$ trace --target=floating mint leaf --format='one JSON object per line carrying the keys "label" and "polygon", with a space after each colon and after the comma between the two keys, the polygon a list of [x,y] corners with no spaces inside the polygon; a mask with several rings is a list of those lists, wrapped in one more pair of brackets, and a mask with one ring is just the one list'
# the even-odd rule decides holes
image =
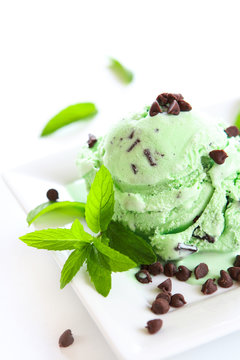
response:
{"label": "floating mint leaf", "polygon": [[94,115],[97,113],[97,109],[94,103],[79,103],[70,106],[66,108],[61,111],[51,119],[49,121],[46,125],[42,131],[41,136],[45,136],[50,134],[63,127],[76,121],[89,118],[89,117]]}
{"label": "floating mint leaf", "polygon": [[239,130],[240,128],[240,111],[239,111],[235,119],[234,125],[238,127]]}
{"label": "floating mint leaf", "polygon": [[78,212],[79,213],[78,217],[82,217],[84,216],[85,208],[85,204],[78,202],[62,201],[64,202],[47,202],[42,204],[38,206],[34,209],[29,212],[27,217],[27,221],[29,225],[33,223],[36,219],[45,214],[51,212],[55,210],[61,209],[65,214],[77,216]]}
{"label": "floating mint leaf", "polygon": [[127,256],[131,259],[138,264],[151,264],[156,262],[156,256],[150,244],[145,240],[119,223],[111,221],[106,232],[107,236],[110,240],[109,246],[114,249]]}
{"label": "floating mint leaf", "polygon": [[133,78],[134,77],[132,72],[124,66],[117,60],[113,58],[110,58],[109,68],[122,83],[128,84],[132,82]]}
{"label": "floating mint leaf", "polygon": [[111,219],[113,215],[114,207],[114,200],[113,183],[111,175],[107,168],[103,164],[100,169],[97,173],[93,182],[89,193],[87,199],[87,203],[85,209],[85,215],[87,224],[92,231],[96,233],[106,230]]}

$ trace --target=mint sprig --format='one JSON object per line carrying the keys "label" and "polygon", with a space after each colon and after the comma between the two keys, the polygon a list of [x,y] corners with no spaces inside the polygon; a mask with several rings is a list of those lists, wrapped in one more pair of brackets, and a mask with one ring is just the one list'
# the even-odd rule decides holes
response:
{"label": "mint sprig", "polygon": [[[114,201],[113,182],[109,172],[103,165],[96,175],[90,190],[85,208],[85,214],[88,227],[97,235],[93,236],[84,230],[83,226],[77,218],[69,230],[64,228],[39,230],[27,234],[19,238],[25,243],[30,246],[40,249],[55,250],[73,250],[66,261],[62,269],[60,283],[61,288],[65,287],[73,278],[84,264],[87,263],[87,270],[96,289],[102,296],[107,296],[111,288],[111,273],[126,271],[141,263],[147,264],[155,261],[156,257],[150,245],[143,239],[121,225],[112,221],[114,206]],[[58,203],[55,203],[46,207],[43,206],[42,210],[28,217],[33,221],[41,212]],[[83,204],[79,202],[79,209],[84,210]]]}
{"label": "mint sprig", "polygon": [[109,66],[108,66],[109,68],[118,79],[123,83],[128,84],[132,82],[134,77],[133,72],[128,69],[121,63],[116,59],[114,58],[110,58]]}

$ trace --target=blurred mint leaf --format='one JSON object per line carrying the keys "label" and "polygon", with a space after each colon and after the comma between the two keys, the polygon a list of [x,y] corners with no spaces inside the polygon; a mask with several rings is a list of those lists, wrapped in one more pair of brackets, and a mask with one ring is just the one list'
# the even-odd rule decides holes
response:
{"label": "blurred mint leaf", "polygon": [[238,127],[239,130],[240,128],[240,111],[239,111],[235,119],[234,125]]}
{"label": "blurred mint leaf", "polygon": [[113,58],[110,58],[109,66],[108,66],[109,68],[116,77],[122,82],[126,84],[128,84],[132,82],[134,77],[132,72],[120,63],[117,59]]}

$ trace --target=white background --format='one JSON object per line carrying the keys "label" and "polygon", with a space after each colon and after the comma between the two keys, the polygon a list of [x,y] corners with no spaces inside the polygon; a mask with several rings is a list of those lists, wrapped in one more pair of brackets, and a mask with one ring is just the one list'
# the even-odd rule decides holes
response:
{"label": "white background", "polygon": [[[143,105],[150,103],[158,93],[166,91],[182,92],[190,103],[198,105],[227,100],[238,96],[240,80],[239,72],[240,64],[239,42],[240,26],[238,1],[150,1],[119,1],[29,0],[1,0],[0,8],[0,172],[34,158],[77,144],[80,132],[94,131],[94,122],[101,122],[102,132],[105,131],[104,121],[116,121],[129,110],[137,110]],[[25,215],[0,179],[0,198],[1,248],[0,271],[1,286],[0,295],[0,359],[22,359],[52,360],[67,359],[116,360],[114,355],[70,286],[59,291],[59,270],[49,253],[28,248],[17,239],[27,231]],[[49,118],[66,106],[80,101],[94,101],[99,109],[99,115],[92,123],[76,124],[45,139],[39,139],[39,133]],[[225,359],[228,355],[239,355],[239,332],[173,358],[172,360],[212,358]],[[135,82],[127,87],[117,82],[107,69],[108,56],[115,56],[135,72]],[[76,337],[74,345],[64,350],[58,348],[58,337],[66,328],[71,328]]]}

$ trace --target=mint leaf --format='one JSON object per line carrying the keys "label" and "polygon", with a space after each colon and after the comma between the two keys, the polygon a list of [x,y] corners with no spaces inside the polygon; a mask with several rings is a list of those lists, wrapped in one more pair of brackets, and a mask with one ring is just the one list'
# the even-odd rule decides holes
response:
{"label": "mint leaf", "polygon": [[34,209],[29,212],[27,216],[27,221],[29,225],[33,223],[36,219],[45,214],[59,209],[63,211],[65,213],[69,215],[74,214],[76,217],[79,212],[79,217],[83,217],[84,216],[85,208],[85,204],[84,204],[80,202],[62,201],[64,202],[47,202],[42,204],[38,206]]}
{"label": "mint leaf", "polygon": [[110,173],[106,167],[103,164],[100,169],[97,173],[91,187],[90,191],[87,198],[87,203],[85,209],[85,215],[87,224],[92,231],[96,233],[106,230],[111,219],[113,215],[114,207],[114,201],[113,182]]}
{"label": "mint leaf", "polygon": [[137,264],[128,257],[113,249],[108,246],[102,242],[100,238],[95,238],[94,241],[94,245],[99,252],[103,255],[104,255],[106,261],[109,265],[110,269],[115,272],[119,272],[126,271],[137,266]]}
{"label": "mint leaf", "polygon": [[108,264],[107,263],[102,254],[98,252],[96,248],[92,246],[89,252],[87,259],[87,270],[94,285],[96,289],[99,293],[105,297],[109,294],[111,287],[111,271]]}
{"label": "mint leaf", "polygon": [[239,111],[235,119],[235,123],[234,121],[235,126],[237,126],[240,130],[240,111]]}
{"label": "mint leaf", "polygon": [[77,273],[83,264],[87,257],[90,245],[86,243],[81,243],[81,244],[80,248],[73,251],[66,261],[63,267],[61,272],[60,287],[61,289],[65,287],[73,278]]}
{"label": "mint leaf", "polygon": [[71,230],[74,236],[77,238],[87,241],[92,241],[93,239],[93,238],[89,233],[85,232],[85,231],[83,226],[78,219],[77,220],[76,218],[71,227]]}
{"label": "mint leaf", "polygon": [[114,249],[127,256],[131,259],[138,264],[151,264],[156,262],[156,256],[150,244],[142,238],[119,223],[111,221],[106,232],[107,236],[110,240],[109,246]]}
{"label": "mint leaf", "polygon": [[83,239],[78,237],[74,235],[72,231],[68,229],[63,229],[57,228],[59,229],[51,229],[41,230],[29,233],[19,238],[29,246],[31,246],[39,249],[56,250],[71,250],[80,248],[82,246],[81,242],[91,242],[87,238]]}
{"label": "mint leaf", "polygon": [[110,58],[109,68],[120,81],[126,84],[128,84],[132,82],[133,78],[134,77],[132,72],[124,66],[117,60],[113,58]]}
{"label": "mint leaf", "polygon": [[69,124],[79,120],[88,118],[94,115],[98,112],[97,111],[95,104],[91,103],[79,103],[70,106],[64,109],[48,121],[48,122],[42,131],[41,136],[45,136],[50,134],[63,127]]}

